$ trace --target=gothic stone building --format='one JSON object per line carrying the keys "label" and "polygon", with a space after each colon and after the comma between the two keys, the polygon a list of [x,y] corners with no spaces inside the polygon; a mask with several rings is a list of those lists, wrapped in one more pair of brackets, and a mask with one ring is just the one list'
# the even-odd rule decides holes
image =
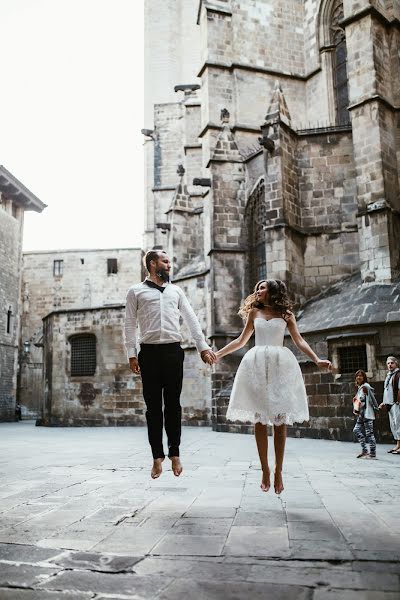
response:
{"label": "gothic stone building", "polygon": [[113,249],[68,250],[23,253],[21,333],[21,354],[18,399],[25,417],[39,417],[41,423],[48,425],[82,425],[135,424],[145,422],[140,381],[132,377],[123,346],[124,301],[128,288],[141,280],[141,250],[136,248],[117,248]]}
{"label": "gothic stone building", "polygon": [[[400,196],[399,192],[400,128],[400,1],[390,0],[149,0],[146,5],[146,61],[145,100],[153,115],[147,113],[145,125],[146,221],[145,246],[167,249],[173,259],[173,280],[186,291],[211,342],[218,348],[237,335],[243,325],[237,315],[239,305],[260,278],[283,278],[296,302],[299,328],[321,356],[333,359],[338,375],[317,372],[304,355],[300,357],[308,392],[311,420],[292,428],[291,435],[350,439],[353,423],[351,401],[355,369],[364,368],[380,394],[387,353],[400,353]],[[231,355],[205,374],[189,338],[185,338],[187,383],[182,400],[188,422],[210,423],[219,431],[248,431],[248,426],[226,422],[225,416],[233,377],[241,355]],[[387,420],[379,419],[381,440],[388,432]]]}
{"label": "gothic stone building", "polygon": [[0,421],[15,421],[18,357],[19,353],[20,303],[20,293],[22,258],[22,248],[24,213],[27,209],[41,213],[46,206],[6,169],[0,165]]}

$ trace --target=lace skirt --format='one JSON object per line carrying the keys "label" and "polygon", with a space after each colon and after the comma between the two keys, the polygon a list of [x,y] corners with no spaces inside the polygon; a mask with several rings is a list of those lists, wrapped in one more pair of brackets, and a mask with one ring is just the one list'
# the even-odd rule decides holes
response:
{"label": "lace skirt", "polygon": [[226,418],[231,421],[235,421],[276,425],[301,423],[309,419],[307,396],[300,367],[294,355],[288,348],[281,346],[255,346],[246,353],[239,366],[234,382]]}

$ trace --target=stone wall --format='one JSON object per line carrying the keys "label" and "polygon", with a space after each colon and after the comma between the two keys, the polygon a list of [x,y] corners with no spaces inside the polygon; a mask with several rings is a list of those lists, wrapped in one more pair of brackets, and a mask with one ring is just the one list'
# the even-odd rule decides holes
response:
{"label": "stone wall", "polygon": [[0,421],[15,421],[18,351],[19,313],[20,302],[19,300],[20,288],[21,264],[22,233],[23,229],[23,210],[15,205],[0,194]]}
{"label": "stone wall", "polygon": [[[53,312],[44,319],[44,332],[45,394],[42,413],[43,417],[42,424],[51,426],[140,425],[145,423],[145,409],[142,393],[141,379],[130,371],[122,342],[125,312],[123,306],[105,308],[59,311]],[[94,376],[71,377],[71,352],[70,337],[81,333],[90,333],[96,335],[96,370]]]}
{"label": "stone wall", "polygon": [[[24,416],[37,416],[43,392],[43,386],[38,384],[42,367],[42,350],[34,344],[41,344],[43,324],[42,319],[54,310],[77,308],[81,309],[107,305],[124,303],[127,291],[131,285],[139,282],[142,276],[141,249],[109,249],[107,250],[75,250],[23,253],[22,293],[21,348],[26,341],[30,344],[29,353],[22,353],[21,359],[18,397]],[[117,273],[108,273],[108,259],[117,259]],[[62,261],[62,274],[57,276],[54,272],[54,261]],[[124,343],[121,337],[120,344]]]}
{"label": "stone wall", "polygon": [[145,60],[146,68],[144,72],[144,90],[145,102],[144,127],[153,128],[153,105],[157,103],[166,103],[175,101],[174,86],[178,84],[191,84],[196,82],[198,71],[200,67],[200,30],[196,24],[198,4],[198,0],[149,0],[144,3],[145,15]]}

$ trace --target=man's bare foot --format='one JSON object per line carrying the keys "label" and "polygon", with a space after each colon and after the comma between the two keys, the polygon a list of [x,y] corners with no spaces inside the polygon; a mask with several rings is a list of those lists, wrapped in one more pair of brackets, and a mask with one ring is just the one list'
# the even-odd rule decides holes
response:
{"label": "man's bare foot", "polygon": [[284,489],[282,477],[282,472],[275,469],[274,474],[274,485],[275,493],[279,495]]}
{"label": "man's bare foot", "polygon": [[268,468],[264,470],[263,471],[262,481],[260,486],[262,491],[264,492],[268,492],[270,488],[270,472]]}
{"label": "man's bare foot", "polygon": [[175,476],[178,477],[179,477],[183,470],[183,468],[179,457],[170,457],[172,464],[172,470]]}
{"label": "man's bare foot", "polygon": [[159,478],[162,473],[162,463],[164,460],[164,458],[153,459],[153,466],[151,472],[151,477],[154,479]]}

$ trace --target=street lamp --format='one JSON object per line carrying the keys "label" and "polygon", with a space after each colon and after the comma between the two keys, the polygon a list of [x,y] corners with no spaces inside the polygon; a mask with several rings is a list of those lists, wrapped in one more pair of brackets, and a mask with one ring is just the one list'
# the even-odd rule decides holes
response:
{"label": "street lamp", "polygon": [[30,353],[31,345],[30,341],[28,340],[26,340],[25,342],[24,340],[23,347],[25,355],[28,355]]}

